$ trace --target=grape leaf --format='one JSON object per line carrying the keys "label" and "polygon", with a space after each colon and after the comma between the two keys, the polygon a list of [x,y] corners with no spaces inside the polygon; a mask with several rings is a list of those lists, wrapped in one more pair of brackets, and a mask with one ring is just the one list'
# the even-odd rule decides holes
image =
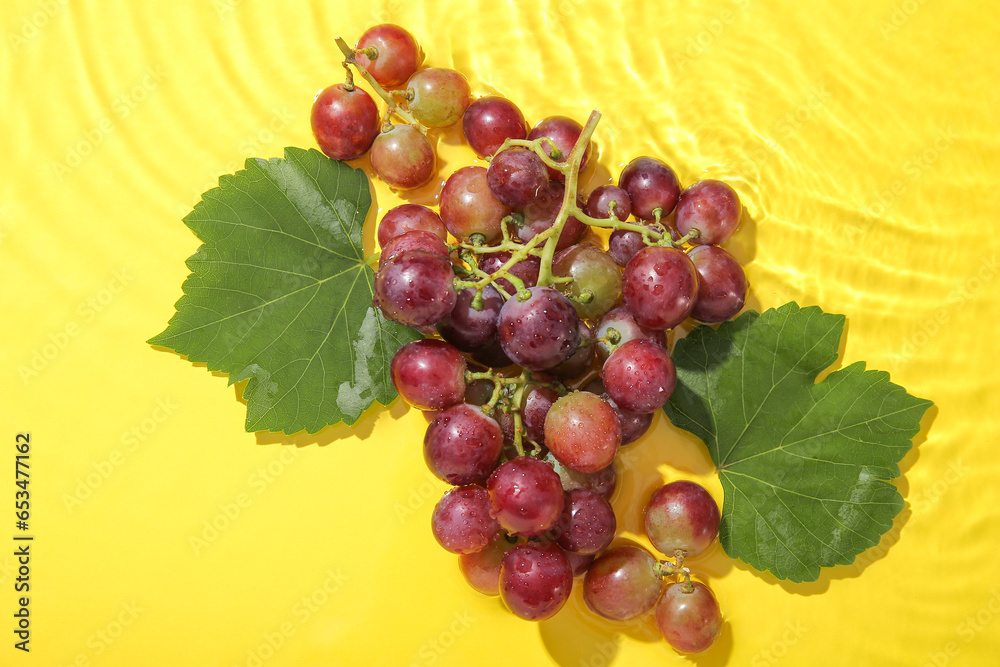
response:
{"label": "grape leaf", "polygon": [[387,370],[392,356],[402,344],[420,337],[417,331],[387,321],[372,304],[373,270],[365,262],[361,231],[372,200],[366,175],[315,150],[285,148],[285,158],[247,159],[244,170],[220,178],[220,186],[207,192],[184,221],[204,244],[186,262],[191,271],[167,328],[148,343],[169,348],[196,362],[206,362],[210,370],[227,373],[230,383],[248,380],[243,395],[247,403],[247,431],[314,432],[341,421],[352,425],[375,400],[384,405],[397,396]]}
{"label": "grape leaf", "polygon": [[674,355],[679,383],[665,410],[672,423],[693,433],[705,441],[725,490],[719,539],[726,552],[755,568],[795,582],[816,581],[822,567],[852,563],[858,554],[877,543],[903,507],[903,499],[890,481],[900,475],[898,463],[911,447],[921,418],[932,402],[911,396],[881,371],[866,371],[862,361],[833,372],[817,384],[816,376],[836,360],[845,317],[790,303],[762,314],[750,311],[716,329],[698,326],[676,345]]}

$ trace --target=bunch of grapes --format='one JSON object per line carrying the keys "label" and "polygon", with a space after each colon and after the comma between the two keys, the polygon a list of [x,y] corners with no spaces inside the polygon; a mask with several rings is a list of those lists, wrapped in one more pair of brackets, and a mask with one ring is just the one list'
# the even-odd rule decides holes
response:
{"label": "bunch of grapes", "polygon": [[[422,54],[414,38],[398,25],[378,25],[365,32],[353,50],[340,40],[348,81],[323,90],[315,100],[311,124],[320,147],[330,157],[347,161],[369,152],[373,172],[390,186],[403,190],[426,184],[436,168],[427,130],[460,122],[469,147],[489,166],[464,166],[446,178],[437,210],[410,203],[389,210],[379,222],[377,237],[381,250],[374,285],[374,303],[388,319],[419,330],[427,337],[402,346],[391,361],[391,377],[401,397],[428,416],[423,455],[432,474],[451,485],[432,513],[432,533],[444,549],[459,555],[460,570],[476,591],[499,596],[515,615],[535,622],[555,615],[568,599],[575,578],[582,577],[583,599],[594,613],[620,622],[653,611],[664,637],[678,652],[693,653],[709,648],[722,628],[720,607],[709,588],[693,578],[685,562],[700,555],[718,536],[718,505],[703,487],[684,480],[660,486],[645,506],[646,534],[661,558],[636,545],[610,547],[618,529],[611,499],[617,483],[616,459],[622,447],[639,440],[674,391],[677,373],[668,350],[668,332],[687,320],[714,324],[734,317],[744,307],[748,280],[738,261],[721,247],[739,227],[742,208],[735,190],[723,182],[706,178],[682,189],[673,169],[656,157],[638,156],[626,165],[616,181],[581,196],[578,177],[590,158],[590,141],[601,114],[595,111],[584,125],[564,116],[547,117],[530,129],[517,105],[497,95],[471,100],[469,84],[457,71],[421,66]],[[385,102],[384,112],[352,80],[353,65]],[[606,242],[592,228],[611,230]]]}

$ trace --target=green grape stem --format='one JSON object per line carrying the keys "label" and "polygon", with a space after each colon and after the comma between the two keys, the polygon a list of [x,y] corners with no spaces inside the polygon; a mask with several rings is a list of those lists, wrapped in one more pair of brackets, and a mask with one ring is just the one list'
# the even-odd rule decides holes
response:
{"label": "green grape stem", "polygon": [[[429,129],[421,123],[406,110],[399,107],[395,102],[392,95],[381,86],[367,70],[364,66],[358,63],[356,58],[357,52],[353,49],[340,37],[336,37],[335,41],[345,57],[345,63],[353,65],[372,88],[383,100],[388,108],[388,112],[400,118],[426,135]],[[353,80],[349,75],[349,82],[353,87]]]}

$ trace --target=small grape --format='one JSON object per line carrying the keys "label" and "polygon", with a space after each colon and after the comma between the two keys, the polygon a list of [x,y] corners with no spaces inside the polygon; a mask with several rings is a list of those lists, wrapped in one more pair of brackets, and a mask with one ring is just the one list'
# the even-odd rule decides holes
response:
{"label": "small grape", "polygon": [[676,206],[680,193],[680,187],[675,172],[661,160],[650,157],[638,157],[629,162],[620,174],[618,186],[629,194],[632,204],[632,214],[642,220],[652,220],[656,218],[655,211],[659,209],[661,218],[666,217]]}
{"label": "small grape", "polygon": [[432,531],[435,538],[444,549],[452,553],[461,554],[471,553],[482,550],[496,537],[500,530],[499,524],[489,513],[490,506],[488,493],[483,487],[471,485],[452,488],[446,492],[437,504],[432,515]]}
{"label": "small grape", "polygon": [[600,616],[611,620],[622,621],[636,618],[654,607],[663,587],[663,581],[657,561],[646,550],[634,545],[624,545],[607,551],[595,559],[585,575],[583,590],[584,600],[589,609]]}
{"label": "small grape", "polygon": [[675,225],[679,234],[686,235],[693,230],[698,230],[699,235],[690,242],[700,245],[718,245],[728,240],[738,228],[742,209],[738,195],[734,189],[726,183],[712,179],[705,179],[692,184],[681,193],[676,209]]}
{"label": "small grape", "polygon": [[423,59],[423,54],[418,44],[411,34],[400,26],[392,24],[380,24],[367,29],[359,39],[356,46],[357,51],[372,47],[377,50],[377,58],[371,59],[366,53],[360,53],[355,56],[357,63],[366,69],[379,84],[385,88],[390,89],[398,87],[407,81],[415,72]]}
{"label": "small grape", "polygon": [[650,246],[640,251],[625,267],[622,278],[624,302],[637,323],[648,328],[663,330],[675,327],[689,316],[694,306],[698,288],[696,268],[686,254],[676,248],[661,246]]}
{"label": "small grape", "polygon": [[530,204],[547,186],[549,181],[545,165],[533,151],[521,146],[513,146],[496,154],[491,161],[487,171],[487,182],[491,192],[498,201],[513,208],[522,208]]}
{"label": "small grape", "polygon": [[696,653],[706,650],[715,642],[722,630],[723,622],[719,604],[709,588],[700,582],[681,582],[667,585],[657,606],[655,617],[657,625],[666,641],[676,650],[682,653]]}
{"label": "small grape", "polygon": [[390,374],[395,388],[407,403],[421,410],[438,410],[463,402],[467,387],[465,377],[467,366],[465,359],[456,348],[446,342],[429,339],[420,339],[406,344],[399,348],[390,362]]}
{"label": "small grape", "polygon": [[[537,283],[540,267],[540,257],[530,255],[513,265],[506,271],[524,282],[525,287],[534,287]],[[479,260],[479,269],[488,274],[492,274],[499,270],[511,257],[511,253],[506,251],[482,254]],[[511,282],[505,278],[499,278],[494,283],[509,295],[514,295],[516,290]]]}
{"label": "small grape", "polygon": [[457,297],[453,283],[454,275],[451,263],[448,258],[423,250],[405,250],[376,271],[374,287],[374,302],[388,319],[407,326],[416,327],[431,326],[443,320],[453,310]]}
{"label": "small grape", "polygon": [[611,204],[614,203],[614,216],[621,221],[627,221],[631,214],[631,200],[628,193],[622,188],[612,185],[603,185],[592,191],[587,200],[585,211],[590,217],[601,219],[607,219],[611,217]]}
{"label": "small grape", "polygon": [[457,169],[447,180],[440,194],[440,207],[441,217],[448,231],[456,238],[465,240],[474,234],[483,234],[487,243],[498,240],[502,236],[501,220],[510,213],[510,208],[495,199],[489,189],[487,182],[487,168],[473,165]]}
{"label": "small grape", "polygon": [[748,287],[746,275],[742,267],[736,259],[725,250],[719,247],[706,245],[693,247],[688,253],[698,273],[698,290],[696,302],[691,314],[697,320],[710,323],[726,321],[736,316],[744,306]]}
{"label": "small grape", "polygon": [[460,73],[454,70],[444,68],[428,67],[413,74],[407,84],[407,91],[413,93],[407,107],[417,120],[429,127],[444,127],[452,124],[461,119],[470,103],[470,89],[467,79]]}
{"label": "small grape", "polygon": [[473,101],[466,110],[463,119],[463,132],[469,144],[479,157],[483,158],[493,155],[507,138],[521,140],[527,137],[527,126],[523,115],[516,105],[504,98],[496,96],[488,96]]}
{"label": "small grape", "polygon": [[404,204],[395,207],[386,212],[379,223],[377,234],[378,245],[383,248],[391,239],[408,231],[419,230],[430,232],[437,236],[443,241],[447,241],[447,231],[439,215],[432,210],[424,206],[416,204]]}
{"label": "small grape", "polygon": [[483,413],[479,407],[463,403],[448,408],[441,412],[428,427],[424,441],[424,456],[429,469],[440,479],[456,486],[471,484],[484,479],[495,467],[503,446],[503,435],[496,421]]}
{"label": "small grape", "polygon": [[608,358],[602,367],[601,376],[607,392],[616,405],[627,412],[640,413],[651,413],[662,408],[666,404],[673,392],[676,384],[676,370],[671,357],[662,347],[651,341],[643,339],[633,339],[619,346]]}
{"label": "small grape", "polygon": [[563,295],[552,287],[529,287],[530,296],[522,302],[518,296],[507,300],[501,309],[498,327],[498,335],[501,346],[508,357],[520,366],[536,371],[551,368],[568,359],[576,350],[579,343],[579,318],[573,304]]}
{"label": "small grape", "polygon": [[[667,341],[664,331],[644,327],[638,324],[625,306],[617,306],[605,314],[599,321],[595,331],[595,337],[602,339],[608,335],[609,329],[614,328],[619,337],[616,345],[621,345],[633,339],[648,339],[666,349]],[[607,358],[611,351],[609,346],[604,342],[595,343],[599,357],[603,360]]]}
{"label": "small grape", "polygon": [[720,515],[717,503],[702,486],[691,481],[679,480],[662,486],[654,492],[644,510],[646,533],[654,547],[664,554],[673,555],[676,550],[683,550],[688,558],[697,556],[710,546],[718,534]]}
{"label": "small grape", "polygon": [[362,156],[370,149],[381,128],[381,120],[377,106],[368,93],[357,87],[348,87],[344,84],[337,84],[324,89],[318,93],[314,101],[311,112],[311,126],[317,143],[324,154],[331,158],[339,160],[352,160]]}
{"label": "small grape", "polygon": [[507,533],[528,537],[538,537],[553,527],[560,517],[564,503],[564,495],[560,480],[550,464],[538,459],[527,456],[518,456],[497,467],[490,476],[487,484],[491,505],[491,513]]}
{"label": "small grape", "polygon": [[434,173],[435,163],[434,151],[428,140],[420,131],[409,125],[402,124],[394,126],[378,135],[371,146],[370,158],[373,172],[389,186],[404,190],[416,188],[427,183]]}
{"label": "small grape", "polygon": [[527,542],[516,546],[505,554],[502,560],[499,583],[501,598],[509,610],[520,618],[533,621],[540,621],[551,617],[561,609],[571,594],[573,577],[571,565],[564,552],[556,544]]}
{"label": "small grape", "polygon": [[[523,243],[527,243],[535,236],[552,227],[557,218],[563,203],[565,188],[564,184],[558,181],[550,180],[547,187],[529,204],[523,210],[523,219],[517,230],[517,236]],[[568,217],[557,241],[556,250],[562,250],[576,243],[589,228],[575,217]],[[582,209],[584,204],[578,200],[577,205]]]}
{"label": "small grape", "polygon": [[[553,158],[557,162],[566,162],[581,134],[583,129],[578,122],[568,117],[559,115],[546,118],[535,125],[528,135],[528,140],[535,140],[547,136],[556,146],[561,154],[559,158]],[[588,145],[581,161],[579,170],[582,173],[586,167],[592,148]],[[564,180],[564,175],[556,169],[548,168],[550,179],[561,181]],[[542,147],[545,153],[551,157],[553,151],[547,141],[542,143]]]}
{"label": "small grape", "polygon": [[[572,278],[571,282],[563,286],[563,290],[573,297],[573,303],[581,318],[596,319],[602,316],[616,304],[621,297],[622,283],[621,271],[612,258],[600,248],[591,243],[580,243],[563,250],[553,260],[552,271],[555,276],[567,276]],[[579,298],[585,291],[589,291],[593,297],[588,301],[583,303]]]}
{"label": "small grape", "polygon": [[564,506],[561,516],[552,532],[556,537],[556,543],[566,551],[587,555],[596,554],[604,550],[611,542],[614,537],[617,524],[615,515],[610,503],[598,493],[588,489],[579,488],[566,492]]}
{"label": "small grape", "polygon": [[383,268],[387,263],[403,252],[410,250],[423,250],[445,258],[449,258],[449,250],[447,244],[434,234],[423,230],[415,229],[393,238],[383,247],[379,257],[379,269]]}
{"label": "small grape", "polygon": [[470,585],[476,590],[487,595],[499,595],[499,579],[502,559],[505,554],[513,548],[514,544],[507,540],[503,533],[498,533],[488,545],[479,551],[470,553],[460,554],[459,559],[460,570]]}
{"label": "small grape", "polygon": [[489,284],[482,290],[479,309],[473,307],[476,290],[469,287],[458,292],[456,303],[449,316],[436,326],[438,331],[444,339],[463,352],[471,352],[485,348],[495,341],[499,316],[503,301],[497,289]]}
{"label": "small grape", "polygon": [[550,407],[545,422],[545,437],[546,445],[555,457],[567,467],[578,472],[593,473],[610,466],[621,444],[621,428],[611,406],[593,393],[577,391],[561,397]]}

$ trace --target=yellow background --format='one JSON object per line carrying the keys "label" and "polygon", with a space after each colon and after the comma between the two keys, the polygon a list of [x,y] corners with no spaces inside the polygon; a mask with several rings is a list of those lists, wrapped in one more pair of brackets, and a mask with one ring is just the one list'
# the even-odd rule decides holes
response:
{"label": "yellow background", "polygon": [[[428,517],[444,486],[427,473],[420,454],[424,417],[400,405],[369,411],[358,427],[293,438],[243,432],[244,407],[224,378],[143,343],[166,326],[198,241],[180,220],[221,175],[240,168],[245,158],[278,156],[285,145],[312,147],[308,112],[315,92],[343,77],[333,36],[353,42],[371,23],[403,23],[421,40],[429,64],[454,67],[467,74],[476,94],[498,90],[519,104],[531,124],[547,115],[604,112],[595,137],[602,167],[587,170],[587,189],[610,180],[631,157],[650,153],[672,164],[685,184],[708,174],[736,186],[750,217],[729,247],[746,264],[757,309],[795,300],[848,316],[842,363],[865,360],[914,394],[935,401],[897,482],[909,504],[881,545],[805,586],[777,582],[715,552],[693,565],[718,593],[728,623],[716,647],[693,662],[702,665],[850,664],[975,665],[991,663],[1000,649],[998,438],[1000,366],[997,362],[1000,134],[1000,20],[995,3],[889,0],[814,3],[741,0],[719,3],[531,1],[349,2],[16,0],[0,9],[0,170],[0,337],[0,471],[0,591],[0,665],[459,665],[476,664],[643,665],[688,663],[657,639],[649,621],[613,626],[583,612],[578,590],[562,613],[540,624],[520,621],[464,585],[453,557],[435,546]],[[631,450],[615,507],[622,527],[637,531],[641,498],[664,479],[697,478],[722,499],[704,449],[657,418],[655,431]],[[32,653],[14,651],[13,448],[18,431],[32,433]],[[442,177],[473,157],[454,130],[442,134]],[[377,207],[384,211],[399,200],[376,184]]]}

